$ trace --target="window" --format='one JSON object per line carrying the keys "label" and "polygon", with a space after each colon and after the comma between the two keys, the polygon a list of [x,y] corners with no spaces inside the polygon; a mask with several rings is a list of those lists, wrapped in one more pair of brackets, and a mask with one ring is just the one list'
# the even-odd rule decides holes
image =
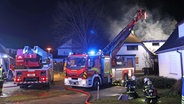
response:
{"label": "window", "polygon": [[159,46],[159,43],[152,43],[152,46]]}
{"label": "window", "polygon": [[127,45],[127,50],[138,50],[138,45]]}
{"label": "window", "polygon": [[67,66],[66,67],[72,70],[73,68],[75,70],[83,68],[86,66],[86,58],[84,57],[68,57],[67,62]]}
{"label": "window", "polygon": [[125,57],[123,56],[116,56],[115,58],[115,62],[113,68],[114,66],[117,67],[127,67],[127,62],[125,62]]}
{"label": "window", "polygon": [[170,70],[169,68],[170,74],[174,74],[177,75],[177,71],[178,67],[177,69],[178,66],[177,61],[178,63],[176,56],[174,55],[169,55],[169,66]]}
{"label": "window", "polygon": [[136,57],[136,64],[139,64],[139,59],[140,58]]}

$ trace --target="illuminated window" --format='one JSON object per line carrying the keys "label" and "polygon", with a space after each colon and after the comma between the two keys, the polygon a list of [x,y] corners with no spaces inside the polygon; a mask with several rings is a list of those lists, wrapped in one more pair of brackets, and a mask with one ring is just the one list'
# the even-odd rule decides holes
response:
{"label": "illuminated window", "polygon": [[136,57],[136,64],[139,64],[139,60],[138,59],[140,58]]}
{"label": "illuminated window", "polygon": [[127,50],[138,50],[138,45],[127,45]]}

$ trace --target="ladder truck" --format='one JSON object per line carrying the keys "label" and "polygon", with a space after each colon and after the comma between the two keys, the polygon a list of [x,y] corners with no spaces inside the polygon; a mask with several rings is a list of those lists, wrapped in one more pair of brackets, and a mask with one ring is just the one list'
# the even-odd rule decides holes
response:
{"label": "ladder truck", "polygon": [[120,32],[107,46],[103,49],[103,53],[107,55],[110,55],[111,59],[112,67],[113,77],[113,81],[121,80],[120,79],[120,77],[116,77],[116,70],[122,71],[122,73],[121,77],[122,81],[127,80],[133,75],[134,75],[134,67],[125,67],[127,68],[122,67],[118,67],[117,63],[119,62],[116,60],[116,56],[118,52],[123,45],[126,39],[129,35],[138,21],[139,20],[144,17],[145,20],[146,18],[146,13],[144,9],[139,9],[134,17],[126,27],[122,30]]}
{"label": "ladder truck", "polygon": [[50,87],[50,85],[53,81],[54,80],[53,65],[53,59],[52,54],[48,53],[42,49],[38,46],[34,46],[34,48],[33,49],[28,46],[24,46],[24,48],[22,49],[18,49],[17,52],[15,59],[15,68],[14,66],[15,74],[14,83],[15,83],[21,87],[19,88],[26,88],[31,85],[43,85],[49,87]]}
{"label": "ladder truck", "polygon": [[112,84],[113,77],[112,72],[112,68],[113,64],[112,63],[112,59],[114,59],[117,53],[123,44],[123,43],[130,33],[132,29],[138,20],[145,15],[145,10],[141,9],[139,10],[138,10],[135,16],[131,22],[111,41],[103,50],[96,53],[92,52],[90,52],[87,54],[72,54],[68,56],[66,63],[67,63],[66,68],[66,76],[64,80],[64,84],[70,86],[75,86],[88,88],[92,87],[90,88],[96,89],[98,85]]}

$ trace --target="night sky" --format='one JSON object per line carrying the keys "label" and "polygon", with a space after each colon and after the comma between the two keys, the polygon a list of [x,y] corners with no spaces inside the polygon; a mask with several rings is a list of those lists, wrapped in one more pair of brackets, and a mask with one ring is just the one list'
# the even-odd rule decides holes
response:
{"label": "night sky", "polygon": [[1,35],[0,40],[5,46],[5,47],[16,48],[23,48],[23,46],[27,45],[31,46],[38,45],[44,47],[45,47],[49,46],[51,41],[50,40],[52,37],[51,33],[52,33],[51,27],[50,26],[52,23],[52,14],[54,10],[55,2],[53,2],[45,0],[39,1],[41,0],[32,0],[34,1],[28,0],[1,0],[0,3],[0,37]]}
{"label": "night sky", "polygon": [[[43,48],[54,45],[53,44],[54,35],[55,36],[53,32],[53,16],[56,10],[58,0],[1,0],[0,3],[0,41],[5,47],[12,48],[23,48],[23,46],[27,45],[32,46],[37,45]],[[108,14],[107,15],[108,18],[113,19],[119,20],[118,16],[122,13],[121,8],[121,7],[125,5],[131,5],[130,7],[134,6],[135,5],[140,5],[151,11],[158,9],[160,13],[154,17],[161,16],[160,18],[164,18],[168,16],[175,19],[179,24],[183,19],[184,21],[184,0],[104,0],[104,2],[105,8]]]}

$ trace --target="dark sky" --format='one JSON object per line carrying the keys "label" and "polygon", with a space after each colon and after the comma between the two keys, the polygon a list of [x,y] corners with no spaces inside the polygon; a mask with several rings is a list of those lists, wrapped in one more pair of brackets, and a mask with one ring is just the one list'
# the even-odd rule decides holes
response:
{"label": "dark sky", "polygon": [[52,14],[54,9],[55,3],[55,2],[44,0],[32,0],[34,1],[28,0],[1,0],[0,3],[0,41],[6,46],[4,47],[17,48],[21,48],[26,45],[32,45],[30,46],[38,45],[43,47],[47,47],[50,43],[51,36],[52,38],[50,25],[52,24]]}
{"label": "dark sky", "polygon": [[[53,41],[54,37],[52,30],[53,19],[53,15],[56,9],[57,1],[59,0],[0,0],[0,41],[5,47],[12,48],[23,48],[23,46],[27,45],[32,46],[37,45],[42,47],[45,48],[51,45]],[[174,18],[179,22],[181,22],[184,18],[184,0],[104,0],[105,1],[104,3],[109,12],[109,17],[118,16],[121,12],[120,12],[122,4],[121,5],[122,1],[127,1],[125,2],[128,6],[129,4],[131,5],[138,4],[146,6],[148,10],[153,10],[156,8],[160,10],[161,14],[163,14],[163,16],[170,16]]]}

